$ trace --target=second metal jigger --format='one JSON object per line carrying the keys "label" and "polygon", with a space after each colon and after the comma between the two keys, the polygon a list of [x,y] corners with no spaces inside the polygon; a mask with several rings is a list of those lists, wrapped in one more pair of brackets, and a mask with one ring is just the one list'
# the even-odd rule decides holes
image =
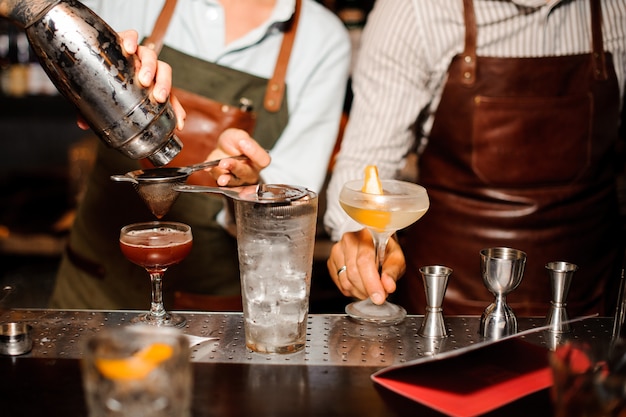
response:
{"label": "second metal jigger", "polygon": [[554,262],[550,262],[545,265],[549,275],[552,292],[552,297],[551,306],[546,319],[546,325],[550,327],[549,331],[556,333],[566,333],[572,330],[568,322],[569,318],[566,309],[566,300],[571,282],[574,273],[578,269],[577,265],[571,263],[560,261]]}
{"label": "second metal jigger", "polygon": [[517,332],[517,320],[512,310],[506,303],[506,295],[516,289],[521,282],[527,256],[525,252],[515,249],[503,247],[481,249],[481,271],[483,280],[486,287],[495,297],[495,301],[486,308],[482,315],[480,325],[480,332],[483,337],[497,339]]}
{"label": "second metal jigger", "polygon": [[447,286],[449,276],[452,272],[451,268],[436,265],[434,266],[426,266],[419,269],[422,275],[426,296],[426,312],[418,333],[421,337],[437,338],[446,337],[447,333],[443,317],[442,308],[442,304]]}

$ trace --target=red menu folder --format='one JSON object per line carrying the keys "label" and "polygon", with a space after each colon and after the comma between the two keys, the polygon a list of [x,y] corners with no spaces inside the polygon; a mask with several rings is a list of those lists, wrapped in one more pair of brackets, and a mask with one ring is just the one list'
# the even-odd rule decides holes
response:
{"label": "red menu folder", "polygon": [[529,343],[518,337],[513,337],[491,342],[485,342],[402,365],[386,368],[372,375],[374,381],[384,387],[450,416],[461,417],[471,417],[486,413],[525,396],[548,387],[552,386],[552,376],[548,361],[548,349]]}

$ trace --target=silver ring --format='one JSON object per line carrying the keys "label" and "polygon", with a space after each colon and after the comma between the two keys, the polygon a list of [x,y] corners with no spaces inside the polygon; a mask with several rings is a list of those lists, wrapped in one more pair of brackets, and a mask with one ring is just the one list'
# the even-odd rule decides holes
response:
{"label": "silver ring", "polygon": [[347,266],[345,265],[343,266],[339,269],[337,271],[337,276],[339,276],[339,275],[347,270]]}

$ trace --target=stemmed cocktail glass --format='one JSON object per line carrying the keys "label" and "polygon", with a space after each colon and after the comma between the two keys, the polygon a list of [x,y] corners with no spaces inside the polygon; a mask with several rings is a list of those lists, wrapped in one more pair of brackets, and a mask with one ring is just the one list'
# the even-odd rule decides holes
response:
{"label": "stemmed cocktail glass", "polygon": [[132,262],[146,269],[150,276],[152,289],[152,298],[150,311],[135,318],[131,322],[142,323],[159,326],[170,326],[181,327],[185,325],[186,320],[183,316],[166,312],[164,307],[162,293],[162,282],[163,276],[168,267],[179,263],[188,255],[191,250],[193,240],[190,226],[177,222],[154,221],[154,222],[135,223],[123,227],[120,232],[120,247],[125,257]]}
{"label": "stemmed cocktail glass", "polygon": [[[362,191],[363,180],[355,180],[345,183],[340,193],[339,200],[342,207],[351,218],[367,228],[371,232],[376,250],[376,262],[381,272],[388,240],[396,231],[411,225],[423,216],[429,208],[429,199],[425,188],[414,183],[397,180],[381,180],[383,194],[373,194]],[[406,315],[405,309],[387,301],[381,305],[376,305],[369,299],[353,302],[346,307],[346,313],[357,320],[381,324],[396,324],[402,321]]]}

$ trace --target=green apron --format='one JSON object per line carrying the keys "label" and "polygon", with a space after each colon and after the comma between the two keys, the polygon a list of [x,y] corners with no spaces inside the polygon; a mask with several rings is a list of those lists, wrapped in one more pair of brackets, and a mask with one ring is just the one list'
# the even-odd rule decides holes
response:
{"label": "green apron", "polygon": [[[117,151],[107,147],[99,141],[97,157],[84,198],[79,206],[67,249],[62,259],[50,304],[52,308],[131,309],[147,309],[150,304],[150,279],[145,269],[131,263],[121,255],[118,241],[120,228],[129,223],[156,220],[130,184],[112,182],[109,175],[122,174],[140,168],[139,162],[127,158]],[[240,288],[236,239],[222,229],[216,221],[216,215],[224,207],[222,198],[200,193],[182,193],[164,220],[179,221],[191,225],[194,239],[193,248],[189,256],[181,263],[170,268],[164,277],[164,298],[166,307],[172,305],[175,291],[217,295],[238,295]],[[158,57],[172,66],[174,86],[237,107],[242,97],[252,100],[257,117],[254,137],[264,148],[271,149],[289,121],[286,94],[279,112],[271,113],[265,110],[262,105],[268,80],[192,57],[165,46]]]}

